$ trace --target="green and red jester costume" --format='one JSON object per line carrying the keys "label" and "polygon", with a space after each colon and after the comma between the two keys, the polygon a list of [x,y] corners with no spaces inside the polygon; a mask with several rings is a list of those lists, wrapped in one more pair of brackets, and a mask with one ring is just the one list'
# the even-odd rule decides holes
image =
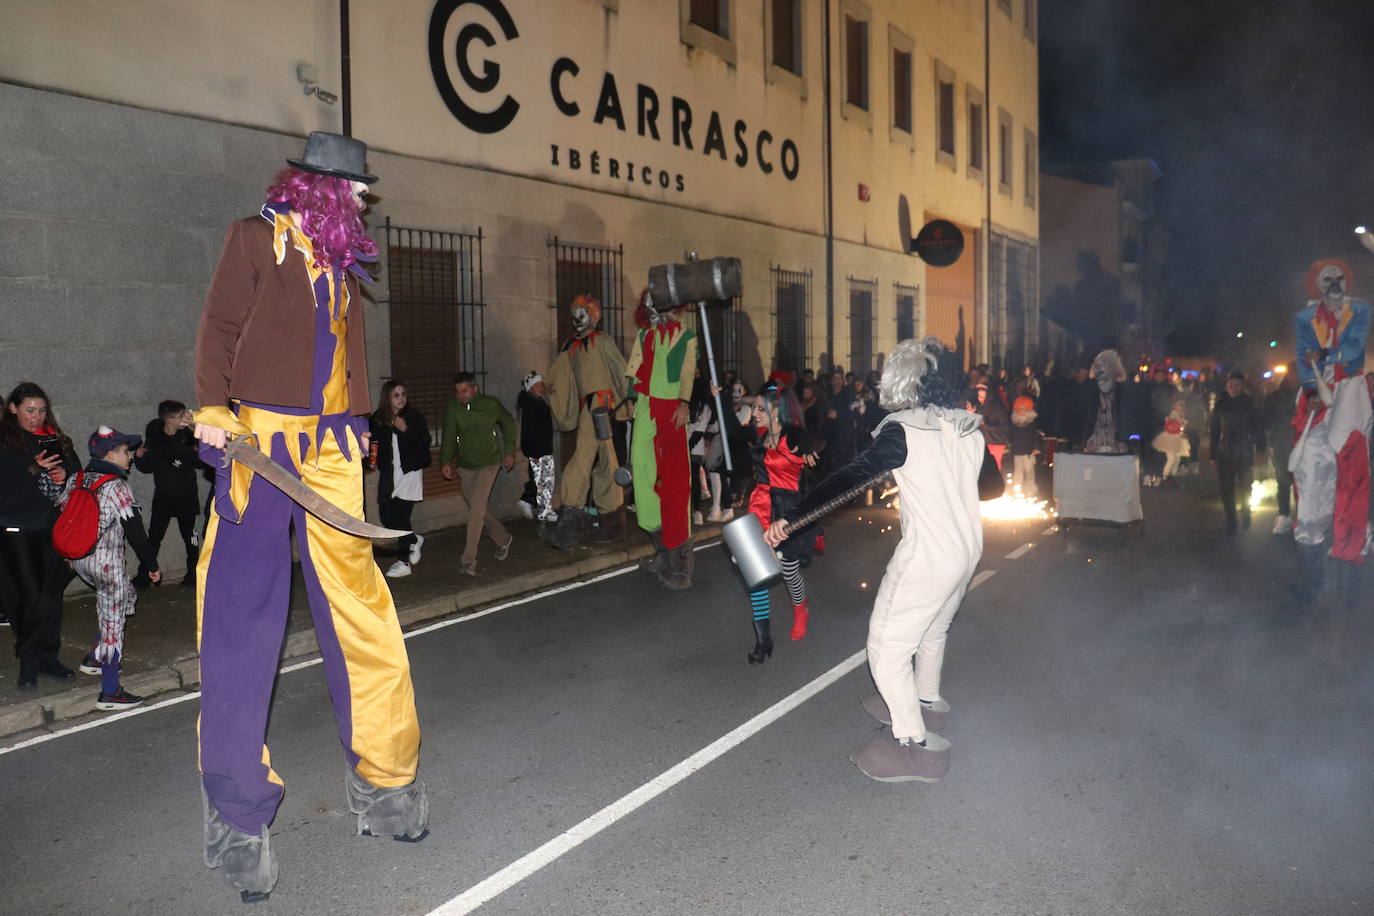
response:
{"label": "green and red jester costume", "polygon": [[640,329],[626,370],[637,398],[631,448],[636,514],[639,526],[654,540],[657,552],[651,568],[666,588],[690,587],[691,573],[690,485],[691,477],[686,427],[673,421],[679,406],[689,402],[695,373],[697,347],[696,334],[671,315],[650,313],[657,320]]}

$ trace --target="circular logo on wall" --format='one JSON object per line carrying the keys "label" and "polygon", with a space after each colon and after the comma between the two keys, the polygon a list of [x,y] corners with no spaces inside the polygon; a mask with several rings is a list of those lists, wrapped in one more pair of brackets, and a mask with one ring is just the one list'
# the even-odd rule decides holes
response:
{"label": "circular logo on wall", "polygon": [[[476,132],[487,134],[499,132],[513,122],[521,104],[508,94],[494,107],[483,110],[468,103],[452,78],[446,44],[450,23],[462,8],[469,5],[479,7],[487,12],[507,41],[517,38],[519,33],[509,12],[500,0],[440,0],[435,5],[429,22],[428,51],[431,68],[437,90],[448,109],[463,125]],[[498,87],[501,73],[501,65],[489,59],[480,60],[480,73],[474,66],[472,45],[476,42],[488,48],[496,47],[497,38],[487,26],[480,22],[467,22],[458,28],[453,43],[453,63],[463,87],[470,95],[488,96]]]}
{"label": "circular logo on wall", "polygon": [[964,248],[964,237],[960,228],[948,220],[936,219],[925,224],[912,242],[912,250],[925,262],[936,267],[946,267],[956,263]]}

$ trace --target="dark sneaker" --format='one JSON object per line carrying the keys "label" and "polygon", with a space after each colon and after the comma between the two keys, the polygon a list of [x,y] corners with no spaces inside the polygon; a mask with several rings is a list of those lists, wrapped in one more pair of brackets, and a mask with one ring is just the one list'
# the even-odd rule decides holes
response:
{"label": "dark sneaker", "polygon": [[39,674],[51,679],[61,681],[69,681],[75,679],[75,673],[55,659],[50,660],[40,660],[37,664]]}
{"label": "dark sneaker", "polygon": [[[102,668],[101,664],[93,655],[88,653],[82,660],[78,668],[81,673],[89,675],[98,675],[102,674]],[[122,661],[119,666],[122,672]]]}
{"label": "dark sneaker", "polygon": [[146,574],[139,574],[131,579],[131,584],[139,591],[144,591],[151,587],[153,583]]}
{"label": "dark sneaker", "polygon": [[102,692],[98,696],[96,708],[100,710],[115,710],[134,707],[140,705],[146,698],[130,694],[121,686],[114,695],[108,695]]}
{"label": "dark sneaker", "polygon": [[22,691],[33,690],[37,688],[37,666],[32,662],[21,660],[20,666],[20,670],[17,681],[17,688]]}

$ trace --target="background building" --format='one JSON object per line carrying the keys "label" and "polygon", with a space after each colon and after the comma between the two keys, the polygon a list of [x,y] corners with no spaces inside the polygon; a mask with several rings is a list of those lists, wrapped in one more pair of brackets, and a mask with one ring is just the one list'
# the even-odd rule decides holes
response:
{"label": "background building", "polygon": [[[162,397],[192,400],[192,349],[202,300],[229,221],[255,212],[267,182],[311,129],[344,130],[368,142],[377,183],[370,221],[382,251],[381,274],[366,308],[371,386],[401,376],[436,429],[457,368],[478,372],[487,391],[511,402],[522,374],[548,365],[568,327],[563,304],[590,291],[606,303],[605,328],[625,342],[632,337],[632,304],[653,264],[681,260],[687,251],[742,258],[745,294],[716,315],[720,360],[755,386],[773,367],[876,369],[896,339],[933,332],[974,360],[1021,361],[1036,345],[1038,190],[1036,37],[1033,0],[559,0],[396,0],[383,4],[246,0],[230,5],[58,0],[10,7],[0,46],[0,306],[11,332],[0,344],[8,382],[31,378],[48,388],[64,425],[79,436],[99,421],[139,429]],[[936,216],[964,226],[969,246],[957,265],[937,271],[908,255],[905,236]],[[456,522],[457,506],[435,475],[417,525]]]}
{"label": "background building", "polygon": [[1129,367],[1133,360],[1152,362],[1162,357],[1171,322],[1165,303],[1165,274],[1170,236],[1157,217],[1156,192],[1162,173],[1151,159],[1128,159],[1103,163],[1047,168],[1041,178],[1041,228],[1045,242],[1042,250],[1044,342],[1045,357],[1055,359],[1060,366],[1086,364],[1105,343],[1116,346]]}

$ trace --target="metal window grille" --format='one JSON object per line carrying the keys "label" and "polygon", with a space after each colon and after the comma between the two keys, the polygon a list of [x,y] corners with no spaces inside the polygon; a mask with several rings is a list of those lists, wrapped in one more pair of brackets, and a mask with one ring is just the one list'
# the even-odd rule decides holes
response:
{"label": "metal window grille", "polygon": [[452,375],[459,370],[473,372],[481,382],[485,380],[483,262],[481,229],[473,234],[393,226],[389,218],[386,222],[388,297],[391,337],[391,377],[405,380],[409,402],[425,415],[436,440],[445,408],[452,394]]}
{"label": "metal window grille", "polygon": [[877,280],[861,280],[849,276],[850,297],[849,324],[850,336],[849,371],[860,376],[865,375],[874,368],[874,323]]}
{"label": "metal window grille", "polygon": [[566,243],[555,237],[548,242],[552,272],[552,301],[549,306],[555,310],[558,347],[573,335],[571,314],[568,306],[578,295],[590,295],[598,299],[602,309],[600,329],[609,335],[624,349],[626,344],[623,299],[623,244],[615,247]]}
{"label": "metal window grille", "polygon": [[[394,226],[388,217],[386,227],[387,300],[391,334],[391,377],[405,381],[408,401],[427,418],[433,448],[437,448],[444,414],[452,392],[452,375],[460,370],[473,372],[481,382],[485,380],[483,259],[481,229],[472,234]],[[437,460],[424,473],[425,494],[433,498],[455,493],[459,485],[441,478]]]}
{"label": "metal window grille", "polygon": [[1035,246],[995,233],[990,240],[989,286],[990,306],[991,356],[996,366],[1015,370],[1027,362],[1034,324],[1031,313],[1037,296],[1038,282],[1038,254]]}
{"label": "metal window grille", "polygon": [[919,328],[918,317],[919,291],[917,287],[900,284],[894,284],[894,298],[896,329],[896,338],[898,342],[916,337]]}
{"label": "metal window grille", "polygon": [[[721,376],[727,371],[732,371],[741,378],[743,370],[743,313],[738,296],[728,300],[708,301],[706,311],[709,330],[718,372]],[[698,359],[704,364],[706,357],[705,342],[700,342],[698,348]],[[699,310],[694,308],[693,312],[697,315],[697,333],[701,332]]]}
{"label": "metal window grille", "polygon": [[811,295],[812,271],[786,271],[779,267],[771,267],[774,297],[773,330],[774,341],[773,368],[798,373],[809,367],[808,312]]}

